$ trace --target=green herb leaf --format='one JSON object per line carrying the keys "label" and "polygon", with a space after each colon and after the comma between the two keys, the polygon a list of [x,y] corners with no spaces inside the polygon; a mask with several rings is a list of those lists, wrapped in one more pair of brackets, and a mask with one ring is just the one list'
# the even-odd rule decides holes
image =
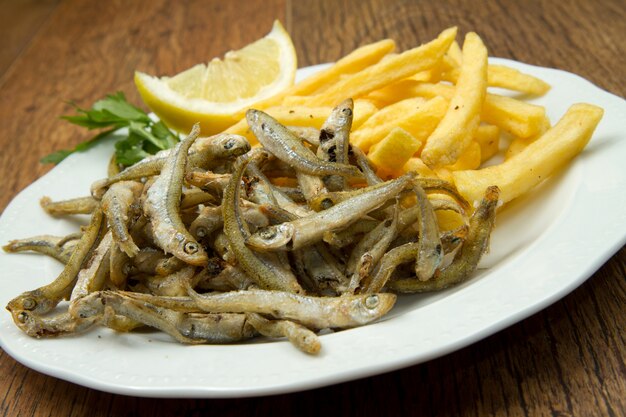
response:
{"label": "green herb leaf", "polygon": [[77,114],[60,117],[68,122],[90,129],[106,129],[90,139],[77,145],[73,150],[61,150],[41,158],[41,163],[58,163],[73,152],[83,151],[92,147],[111,133],[123,128],[128,128],[128,133],[116,142],[116,159],[121,165],[129,166],[148,156],[161,150],[173,147],[181,139],[161,121],[155,122],[141,109],[129,103],[122,92],[117,92],[95,102],[90,109],[84,109],[72,102]]}
{"label": "green herb leaf", "polygon": [[135,121],[141,121],[149,124],[151,120],[147,114],[142,110],[134,106],[127,102],[123,92],[118,92],[115,94],[109,95],[104,99],[97,101],[92,107],[95,117],[102,117],[102,120],[118,121],[122,122]]}
{"label": "green herb leaf", "polygon": [[143,140],[140,136],[131,133],[126,140],[121,140],[115,143],[116,162],[126,166],[132,165],[150,155],[150,154],[143,149]]}
{"label": "green herb leaf", "polygon": [[73,152],[70,150],[59,150],[61,151],[57,151],[45,156],[40,159],[40,163],[47,164],[45,163],[49,163],[58,164],[59,163]]}

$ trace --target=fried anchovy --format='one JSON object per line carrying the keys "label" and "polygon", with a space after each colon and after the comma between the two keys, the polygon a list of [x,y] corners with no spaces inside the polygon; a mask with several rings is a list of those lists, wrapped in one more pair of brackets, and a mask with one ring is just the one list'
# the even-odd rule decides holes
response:
{"label": "fried anchovy", "polygon": [[144,205],[144,212],[149,217],[156,243],[165,251],[192,265],[201,266],[207,263],[207,254],[203,248],[187,230],[181,218],[179,208],[186,162],[189,148],[199,135],[199,127],[195,125],[188,137],[178,143],[169,156],[160,174],[154,183],[149,187]]}
{"label": "fried anchovy", "polygon": [[480,204],[470,219],[468,234],[463,244],[450,265],[441,271],[431,280],[425,282],[409,278],[390,281],[388,287],[395,291],[406,293],[423,292],[441,290],[460,283],[467,279],[477,267],[478,263],[488,247],[490,234],[495,223],[495,214],[498,203],[499,191],[498,187],[492,186],[487,188],[485,195]]}
{"label": "fried anchovy", "polygon": [[321,240],[325,232],[335,230],[354,222],[370,211],[378,207],[395,196],[407,186],[413,180],[413,174],[409,173],[397,179],[369,187],[351,199],[339,203],[328,209],[288,222],[262,229],[251,236],[245,243],[260,250],[270,250],[285,249],[294,250],[314,242]]}
{"label": "fried anchovy", "polygon": [[238,264],[260,287],[298,293],[303,291],[296,278],[291,271],[281,268],[265,259],[260,257],[245,245],[245,240],[249,232],[248,228],[242,216],[239,203],[240,195],[240,185],[243,174],[250,160],[261,156],[262,151],[257,152],[253,152],[239,157],[235,163],[231,180],[225,190],[222,206],[223,210],[224,229],[230,248],[233,252]]}
{"label": "fried anchovy", "polygon": [[299,138],[269,115],[259,110],[249,109],[245,115],[252,130],[264,147],[281,160],[291,165],[296,169],[307,174],[320,176],[325,175],[340,175],[344,176],[357,177],[361,176],[360,170],[352,165],[333,163],[320,160],[310,149],[305,146]]}

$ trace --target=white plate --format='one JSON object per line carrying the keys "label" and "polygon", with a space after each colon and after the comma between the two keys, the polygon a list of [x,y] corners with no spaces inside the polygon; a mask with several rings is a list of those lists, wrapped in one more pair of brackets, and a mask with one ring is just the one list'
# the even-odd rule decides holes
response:
{"label": "white plate", "polygon": [[[567,169],[535,190],[531,196],[510,204],[499,215],[489,254],[485,257],[476,276],[464,285],[437,294],[402,297],[389,316],[381,322],[360,328],[321,336],[323,347],[318,357],[304,355],[286,342],[253,343],[223,346],[183,346],[158,333],[116,334],[103,328],[77,337],[38,340],[30,338],[17,329],[6,311],[0,314],[0,339],[3,349],[20,362],[38,371],[99,390],[130,395],[161,397],[236,397],[275,394],[313,388],[367,376],[423,362],[466,346],[522,319],[558,300],[582,283],[626,242],[626,130],[626,101],[596,87],[578,76],[558,70],[541,68],[501,59],[492,59],[545,79],[554,87],[546,96],[532,101],[545,106],[553,123],[575,102],[593,103],[605,108],[605,115],[588,147]],[[76,230],[76,222],[54,219],[45,215],[37,204],[43,194],[59,199],[86,195],[92,181],[103,176],[111,150],[111,144],[104,144],[86,153],[73,155],[15,197],[0,218],[0,244],[16,238],[45,233],[64,234]],[[58,263],[37,255],[0,253],[0,306],[22,292],[50,282],[61,269]],[[311,66],[298,72],[301,77],[319,69]]]}

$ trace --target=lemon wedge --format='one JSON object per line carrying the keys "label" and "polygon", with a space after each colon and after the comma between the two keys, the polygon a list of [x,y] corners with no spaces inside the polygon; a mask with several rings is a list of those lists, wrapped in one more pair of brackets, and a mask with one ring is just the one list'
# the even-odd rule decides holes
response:
{"label": "lemon wedge", "polygon": [[297,67],[296,53],[290,36],[279,22],[275,21],[272,30],[264,37],[236,51],[228,51],[223,59],[215,58],[207,64],[198,64],[172,77],[156,77],[140,72],[135,72],[135,83],[143,100],[150,109],[170,127],[182,133],[187,133],[195,123],[199,122],[203,136],[218,133],[235,123],[242,117],[242,112],[258,102],[274,96],[293,84]]}

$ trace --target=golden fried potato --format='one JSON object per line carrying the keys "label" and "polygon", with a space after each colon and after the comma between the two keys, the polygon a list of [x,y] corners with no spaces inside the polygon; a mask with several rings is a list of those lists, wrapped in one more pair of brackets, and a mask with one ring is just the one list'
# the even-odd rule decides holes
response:
{"label": "golden fried potato", "polygon": [[371,146],[383,139],[394,127],[401,127],[413,135],[417,140],[424,141],[433,131],[439,123],[445,113],[448,106],[448,101],[439,96],[427,101],[420,98],[407,99],[381,109],[366,121],[361,127],[354,130],[351,135],[351,143],[367,153]]}
{"label": "golden fried potato", "polygon": [[499,152],[500,136],[500,130],[497,126],[486,124],[481,124],[476,131],[474,139],[480,146],[481,152],[481,163],[491,158]]}
{"label": "golden fried potato", "polygon": [[340,80],[342,76],[358,72],[375,64],[395,49],[395,42],[390,39],[386,39],[360,47],[339,60],[331,66],[308,77],[279,94],[255,105],[255,108],[262,109],[283,104],[284,97],[295,96],[302,96],[314,94],[327,88]]}
{"label": "golden fried potato", "polygon": [[402,168],[407,161],[420,149],[422,142],[400,127],[397,127],[391,130],[389,134],[371,148],[368,157],[373,164],[378,168],[379,173],[382,177],[393,176],[398,176],[402,174]]}
{"label": "golden fried potato", "polygon": [[437,174],[433,171],[418,157],[411,157],[404,165],[402,168],[403,172],[416,172],[419,176],[427,178],[438,178]]}
{"label": "golden fried potato", "polygon": [[463,48],[463,62],[454,95],[451,100],[445,116],[432,134],[428,138],[421,154],[422,160],[431,167],[439,167],[454,164],[469,145],[480,122],[480,115],[486,93],[487,83],[487,50],[479,36],[471,31],[466,36]]}
{"label": "golden fried potato", "polygon": [[549,117],[545,116],[542,124],[539,131],[534,135],[530,137],[526,138],[522,137],[517,137],[512,140],[509,144],[505,153],[505,159],[508,159],[514,155],[522,151],[528,145],[533,142],[546,132],[551,127]]}
{"label": "golden fried potato", "polygon": [[419,72],[430,68],[437,64],[456,36],[457,28],[453,27],[444,31],[433,41],[384,60],[344,79],[328,87],[324,92],[310,97],[309,106],[332,106],[348,97],[357,98],[364,96],[370,92]]}
{"label": "golden fried potato", "polygon": [[488,186],[496,185],[501,189],[500,199],[505,203],[523,194],[547,178],[583,150],[603,115],[603,109],[590,104],[576,104],[571,106],[557,124],[535,141],[527,146],[522,151],[500,164],[477,170],[457,171],[451,174],[454,182],[460,193],[471,203],[479,201]]}
{"label": "golden fried potato", "polygon": [[[487,83],[489,87],[496,87],[519,92],[526,94],[540,96],[546,93],[550,89],[550,85],[538,78],[509,67],[501,65],[489,65],[487,69]],[[454,83],[457,81],[459,74],[459,68],[453,68],[442,73],[441,79]]]}
{"label": "golden fried potato", "polygon": [[[495,125],[514,136],[527,138],[537,134],[542,128],[544,124],[545,112],[545,108],[541,106],[535,105],[512,98],[488,93],[485,98],[481,114],[482,121]],[[454,86],[442,84],[416,83],[411,86],[405,85],[410,90],[404,93],[409,96],[418,96],[430,98],[440,96],[451,99],[455,92]]]}
{"label": "golden fried potato", "polygon": [[501,65],[489,65],[488,70],[488,85],[491,87],[498,87],[520,92],[527,94],[541,96],[551,89],[549,84],[538,78],[509,67]]}
{"label": "golden fried potato", "polygon": [[444,167],[451,171],[474,169],[476,169],[480,166],[481,162],[481,147],[479,143],[473,140],[472,140],[465,151],[461,155],[454,164]]}

